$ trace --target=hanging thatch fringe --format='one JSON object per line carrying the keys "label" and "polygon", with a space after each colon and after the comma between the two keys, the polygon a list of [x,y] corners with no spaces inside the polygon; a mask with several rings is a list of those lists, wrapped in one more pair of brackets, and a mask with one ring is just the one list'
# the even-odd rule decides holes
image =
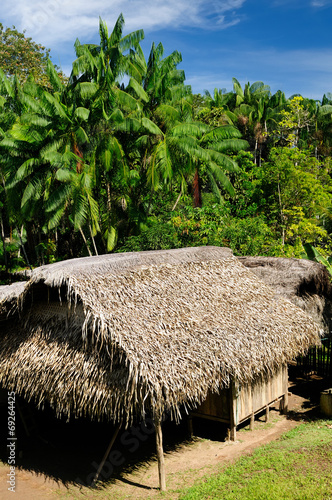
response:
{"label": "hanging thatch fringe", "polygon": [[244,383],[262,372],[269,372],[307,350],[311,344],[319,342],[319,329],[309,316],[285,299],[279,296],[237,261],[228,249],[202,247],[169,251],[109,255],[64,262],[36,269],[21,295],[23,302],[21,315],[3,323],[0,338],[0,383],[42,403],[47,400],[58,414],[88,415],[92,418],[107,418],[129,425],[136,416],[144,419],[148,412],[158,419],[165,410],[177,421],[180,417],[180,405],[185,404],[190,408],[205,400],[208,390],[217,391],[228,386],[233,376]]}

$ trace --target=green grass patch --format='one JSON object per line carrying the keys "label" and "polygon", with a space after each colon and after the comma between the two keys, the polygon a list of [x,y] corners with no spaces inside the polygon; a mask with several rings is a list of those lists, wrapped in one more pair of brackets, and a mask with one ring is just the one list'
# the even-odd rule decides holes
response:
{"label": "green grass patch", "polygon": [[228,500],[332,500],[332,421],[323,420],[302,424],[289,432],[277,441],[257,449],[251,456],[242,458],[232,465],[224,468],[220,474],[206,478],[193,487],[186,491],[181,491],[179,499],[184,500],[222,499]]}

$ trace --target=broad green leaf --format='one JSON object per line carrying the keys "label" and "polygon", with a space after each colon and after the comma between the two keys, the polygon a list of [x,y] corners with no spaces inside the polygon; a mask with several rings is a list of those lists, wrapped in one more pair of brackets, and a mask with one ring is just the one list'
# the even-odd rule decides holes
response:
{"label": "broad green leaf", "polygon": [[107,251],[110,252],[113,250],[117,242],[117,231],[115,227],[112,226],[108,229],[107,234]]}
{"label": "broad green leaf", "polygon": [[129,89],[133,89],[135,92],[138,98],[145,102],[149,102],[149,98],[147,94],[144,90],[143,88],[135,79],[131,78],[127,87]]}
{"label": "broad green leaf", "polygon": [[149,119],[145,117],[142,118],[142,123],[143,127],[151,133],[157,135],[163,136],[164,135],[160,128],[153,122]]}
{"label": "broad green leaf", "polygon": [[74,114],[75,118],[78,118],[84,121],[87,121],[89,117],[90,113],[90,110],[86,108],[82,107],[78,107],[77,109],[76,107]]}

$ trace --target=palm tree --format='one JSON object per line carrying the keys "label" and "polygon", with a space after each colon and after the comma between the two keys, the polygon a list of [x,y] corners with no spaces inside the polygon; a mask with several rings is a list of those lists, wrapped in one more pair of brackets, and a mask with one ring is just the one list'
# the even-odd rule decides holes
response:
{"label": "palm tree", "polygon": [[230,121],[242,131],[244,138],[249,142],[254,154],[254,164],[261,163],[263,145],[267,143],[269,137],[276,126],[280,111],[286,106],[286,99],[283,92],[278,91],[273,95],[271,95],[270,88],[262,82],[256,82],[251,85],[248,82],[243,89],[237,80],[233,77],[234,93],[236,97],[236,104],[232,109],[228,108],[225,113]]}
{"label": "palm tree", "polygon": [[97,83],[103,87],[112,86],[120,87],[122,78],[126,75],[133,76],[138,76],[138,72],[133,62],[135,51],[144,36],[143,30],[138,30],[123,37],[123,31],[125,22],[122,14],[120,14],[110,35],[106,23],[100,19],[99,26],[100,44],[84,44],[83,46],[77,38],[75,43],[75,47],[77,58],[73,63],[72,73],[70,79],[72,85],[78,82],[87,81]]}
{"label": "palm tree", "polygon": [[154,45],[153,43],[147,63],[141,50],[137,50],[134,58],[135,66],[141,68],[140,78],[136,82],[144,92],[135,90],[132,78],[128,86],[128,91],[134,92],[137,98],[141,98],[143,118],[142,123],[146,133],[142,133],[137,142],[141,148],[139,153],[143,157],[142,168],[146,173],[148,184],[154,192],[167,185],[171,190],[178,185],[180,192],[174,208],[185,190],[187,181],[192,178],[195,205],[200,206],[200,192],[199,173],[200,167],[204,162],[209,176],[211,185],[218,199],[221,200],[220,186],[231,194],[233,190],[226,173],[236,170],[236,164],[228,155],[228,151],[235,151],[247,146],[247,142],[240,140],[241,134],[233,127],[212,127],[194,119],[193,98],[190,87],[184,85],[185,77],[184,72],[176,68],[182,59],[181,54],[176,51],[164,58],[164,49],[162,44]]}
{"label": "palm tree", "polygon": [[14,228],[20,241],[20,245],[27,264],[30,265],[29,261],[22,238],[25,221],[20,205],[20,193],[10,188],[10,180],[13,174],[20,164],[25,155],[33,150],[32,137],[30,137],[30,141],[20,147],[10,134],[11,128],[17,128],[17,123],[22,115],[32,106],[36,105],[36,97],[31,94],[31,84],[27,83],[22,87],[17,77],[7,78],[1,70],[0,71],[1,118],[0,143],[0,177],[2,186],[3,208],[1,215],[1,229],[5,258],[6,260],[5,238],[5,227],[10,228],[10,234],[12,234],[12,228]]}
{"label": "palm tree", "polygon": [[321,102],[312,100],[307,103],[312,119],[312,125],[310,131],[308,131],[308,143],[314,146],[315,150],[315,157],[319,159],[319,156],[326,156],[330,155],[332,146],[332,128],[331,124],[332,110],[332,99],[329,99],[332,95],[328,93],[327,96],[325,94]]}
{"label": "palm tree", "polygon": [[[37,225],[38,239],[41,244],[41,230],[48,231],[55,228],[54,220],[59,221],[60,213],[64,214],[74,202],[71,197],[75,183],[71,189],[62,185],[63,180],[57,173],[65,168],[69,173],[74,172],[78,180],[86,175],[86,163],[82,153],[89,141],[86,127],[90,113],[89,109],[81,104],[88,101],[85,96],[89,84],[73,86],[63,84],[53,65],[48,62],[48,74],[54,89],[52,93],[33,83],[25,84],[21,100],[25,108],[1,144],[7,148],[8,153],[15,160],[8,163],[6,183],[9,199],[20,199],[20,207],[16,209],[21,215],[28,229],[28,235],[35,232]],[[89,226],[92,239],[94,230],[98,227],[90,210],[90,222]],[[30,249],[35,248],[38,244],[31,235]],[[84,220],[75,214],[74,221]],[[88,197],[88,192],[85,188],[84,194]],[[74,176],[70,177],[74,183]],[[53,208],[50,208],[49,199]],[[96,89],[92,88],[90,94]],[[74,227],[78,227],[76,221]],[[83,229],[79,227],[81,234]]]}
{"label": "palm tree", "polygon": [[[130,156],[129,145],[133,143],[133,135],[136,136],[142,128],[142,121],[148,124],[149,120],[142,115],[142,99],[147,102],[148,98],[140,83],[142,70],[139,65],[139,58],[137,54],[143,54],[139,43],[144,37],[143,29],[123,36],[124,20],[122,13],[117,20],[110,35],[107,26],[101,19],[99,25],[100,45],[87,44],[83,45],[77,40],[75,45],[77,57],[73,64],[73,70],[70,80],[72,87],[89,85],[95,85],[97,89],[90,107],[91,113],[89,120],[91,139],[91,162],[95,165],[96,181],[102,192],[105,187],[106,197],[106,204],[103,197],[98,197],[101,213],[101,230],[108,252],[113,249],[117,240],[117,221],[116,204],[120,198],[125,207],[126,178],[128,174],[128,160]],[[122,80],[125,75],[131,78],[126,90]]]}
{"label": "palm tree", "polygon": [[181,187],[180,194],[183,190],[185,181],[193,177],[192,183],[193,187],[194,205],[197,207],[201,205],[201,195],[199,173],[201,166],[205,166],[213,192],[219,201],[222,202],[221,188],[225,190],[232,195],[234,191],[226,172],[233,172],[237,170],[236,162],[227,154],[231,151],[238,151],[247,147],[247,142],[241,139],[241,134],[234,126],[222,126],[213,128],[206,124],[192,121],[188,115],[183,113],[176,106],[162,105],[156,111],[160,121],[160,134],[152,149],[148,164],[148,179],[151,186],[156,189],[163,183],[171,184],[175,179]]}

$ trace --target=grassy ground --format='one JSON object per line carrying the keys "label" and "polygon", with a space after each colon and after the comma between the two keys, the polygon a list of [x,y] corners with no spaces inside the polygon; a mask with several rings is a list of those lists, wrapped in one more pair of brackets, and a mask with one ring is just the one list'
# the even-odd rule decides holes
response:
{"label": "grassy ground", "polygon": [[232,465],[224,468],[220,474],[206,478],[195,486],[186,491],[179,492],[180,500],[201,500],[205,499],[244,500],[332,500],[332,421],[321,420],[313,422],[302,424],[286,434],[279,440],[256,450],[251,456],[242,458]]}

